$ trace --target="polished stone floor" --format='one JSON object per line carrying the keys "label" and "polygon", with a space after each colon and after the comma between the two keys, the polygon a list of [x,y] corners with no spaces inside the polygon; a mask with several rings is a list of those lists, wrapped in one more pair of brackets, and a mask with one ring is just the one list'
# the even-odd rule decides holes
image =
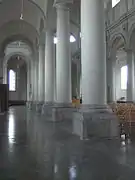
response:
{"label": "polished stone floor", "polygon": [[125,142],[125,141],[100,140],[92,139],[89,141],[82,141],[77,137],[72,135],[72,130],[70,124],[70,122],[66,122],[54,124],[47,121],[46,118],[42,118],[33,113],[26,111],[25,107],[17,107],[15,108],[11,108],[7,114],[3,116],[2,114],[0,117],[0,180],[135,180],[135,143],[129,140]]}

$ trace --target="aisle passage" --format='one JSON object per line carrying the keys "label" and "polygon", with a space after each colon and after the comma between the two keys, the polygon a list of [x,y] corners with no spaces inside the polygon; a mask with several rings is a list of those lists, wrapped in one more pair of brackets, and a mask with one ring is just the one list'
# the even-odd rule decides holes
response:
{"label": "aisle passage", "polygon": [[131,180],[135,180],[135,144],[130,142],[116,142],[109,140],[100,140],[80,141],[78,137],[72,135],[67,129],[71,127],[67,123],[63,123],[53,124],[48,122],[44,119],[39,116],[26,111],[25,107],[18,107],[16,108],[11,108],[8,113],[4,116],[0,116],[0,180],[71,180]]}

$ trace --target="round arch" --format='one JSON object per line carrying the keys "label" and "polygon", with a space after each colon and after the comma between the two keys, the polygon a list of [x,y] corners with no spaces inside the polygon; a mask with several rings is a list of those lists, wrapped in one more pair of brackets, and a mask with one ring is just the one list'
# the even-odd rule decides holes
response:
{"label": "round arch", "polygon": [[15,51],[14,53],[10,53],[10,54],[4,57],[3,64],[4,79],[4,83],[7,83],[7,79],[6,75],[7,69],[7,65],[8,61],[12,58],[11,57],[19,56],[23,58],[27,66],[27,69],[30,65],[31,67],[33,62],[32,59],[32,58],[28,56],[21,52],[17,52],[17,54]]}
{"label": "round arch", "polygon": [[[36,42],[38,38],[39,40],[39,35],[36,29],[30,24],[24,21],[17,20],[15,21],[11,21],[3,25],[0,29],[0,37],[1,35],[0,44],[1,52],[2,52],[7,44],[11,42],[21,40],[25,42],[30,46],[33,51],[33,53],[36,49]],[[9,30],[10,28],[10,32]]]}
{"label": "round arch", "polygon": [[[29,56],[21,52],[15,52],[11,53],[9,55],[5,56],[3,64],[4,79],[4,83],[7,84],[7,65],[9,60],[14,57],[19,56],[23,59],[26,65],[27,71],[27,101],[29,101],[30,97],[30,90],[31,92],[33,88],[32,88],[31,84],[32,86],[32,81],[31,77],[32,79],[32,74],[30,73],[32,73],[30,69],[32,68],[33,64],[32,57]],[[30,89],[31,87],[32,89]]]}
{"label": "round arch", "polygon": [[117,50],[119,50],[121,48],[126,49],[127,45],[127,43],[126,39],[123,34],[119,33],[116,34],[111,38],[110,43],[108,49],[108,59],[111,59],[113,55],[114,56],[116,54]]}
{"label": "round arch", "polygon": [[128,41],[128,47],[133,50],[135,51],[134,48],[135,44],[134,40],[135,42],[135,22],[131,27],[129,31],[128,38],[129,36]]}
{"label": "round arch", "polygon": [[28,64],[30,62],[31,63],[32,62],[32,58],[29,56],[28,56],[25,54],[21,52],[16,52],[18,53],[14,52],[12,53],[11,53],[8,55],[4,57],[4,62],[3,60],[4,63],[2,64],[6,65],[10,59],[12,57],[19,56],[23,58],[26,64]]}
{"label": "round arch", "polygon": [[110,42],[111,42],[111,46],[109,47],[114,48],[114,47],[119,48],[121,46],[122,46],[126,47],[127,43],[126,39],[123,34],[119,33],[117,34],[115,34],[112,38]]}
{"label": "round arch", "polygon": [[1,49],[3,53],[6,48],[8,44],[9,46],[9,44],[14,42],[19,41],[26,43],[29,47],[31,52],[34,53],[34,49],[33,44],[29,39],[21,34],[17,34],[10,37],[7,37],[3,42],[1,45]]}

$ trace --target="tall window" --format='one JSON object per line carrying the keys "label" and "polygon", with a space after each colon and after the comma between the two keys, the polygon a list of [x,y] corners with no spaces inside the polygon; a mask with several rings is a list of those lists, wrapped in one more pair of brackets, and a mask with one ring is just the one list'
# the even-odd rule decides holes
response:
{"label": "tall window", "polygon": [[9,70],[9,91],[15,91],[16,89],[16,75],[15,71],[11,70]]}
{"label": "tall window", "polygon": [[127,72],[128,74],[128,69],[127,64],[125,67],[124,65],[121,69],[121,88],[122,90],[126,90],[127,88],[127,77],[128,79],[127,75],[128,76]]}
{"label": "tall window", "polygon": [[115,7],[120,1],[121,0],[112,0],[112,7]]}

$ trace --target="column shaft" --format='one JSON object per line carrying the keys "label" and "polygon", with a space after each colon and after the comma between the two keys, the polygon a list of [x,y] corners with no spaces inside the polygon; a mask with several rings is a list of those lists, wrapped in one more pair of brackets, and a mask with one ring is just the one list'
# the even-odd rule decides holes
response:
{"label": "column shaft", "polygon": [[128,78],[127,83],[127,101],[133,101],[134,99],[134,55],[132,51],[128,51],[127,54],[127,58],[128,72],[128,77],[127,80]]}
{"label": "column shaft", "polygon": [[36,58],[34,65],[34,101],[38,101],[38,61]]}
{"label": "column shaft", "polygon": [[82,53],[81,51],[82,67],[82,96],[83,104],[93,104],[102,105],[106,104],[106,60],[105,55],[106,57],[105,48],[105,38],[104,17],[104,8],[103,1],[101,0],[81,0],[81,33],[82,37],[81,42],[81,47]]}
{"label": "column shaft", "polygon": [[70,36],[69,29],[70,26],[69,21],[69,9],[64,6],[60,5],[57,8],[57,38],[58,40],[56,50],[56,102],[59,103],[66,104],[71,103],[71,61],[70,52],[69,45],[70,47],[69,36]]}
{"label": "column shaft", "polygon": [[115,78],[116,74],[116,52],[114,51],[112,51],[111,56],[108,58],[107,63],[107,84],[108,98],[108,102],[112,102],[116,100],[116,89],[115,91],[116,87],[116,82]]}
{"label": "column shaft", "polygon": [[39,49],[39,67],[38,65],[39,69],[38,74],[39,72],[38,81],[38,98],[39,102],[45,101],[44,100],[44,56],[45,58],[44,51],[45,53],[44,48],[44,46],[40,46]]}
{"label": "column shaft", "polygon": [[0,55],[0,84],[3,84],[4,82],[4,78],[3,65],[4,61],[3,63],[4,59],[4,55]]}
{"label": "column shaft", "polygon": [[46,33],[46,39],[45,54],[45,101],[46,103],[50,103],[54,102],[54,67],[55,69],[54,64],[53,49],[53,34],[52,32],[48,30]]}

